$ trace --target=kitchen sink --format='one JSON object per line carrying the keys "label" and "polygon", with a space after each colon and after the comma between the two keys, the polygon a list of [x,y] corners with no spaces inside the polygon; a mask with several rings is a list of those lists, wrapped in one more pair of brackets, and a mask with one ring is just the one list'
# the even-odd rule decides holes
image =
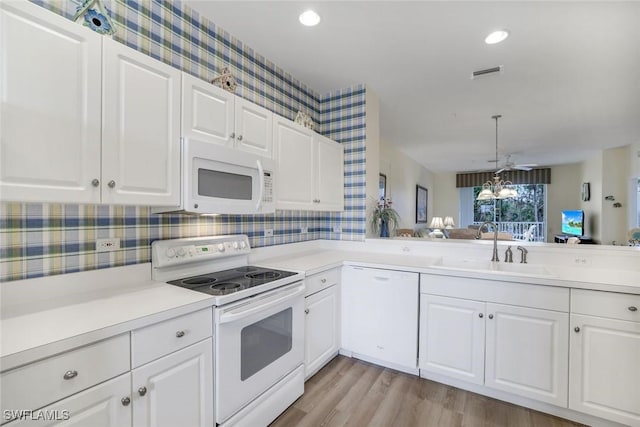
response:
{"label": "kitchen sink", "polygon": [[460,259],[443,257],[433,264],[434,267],[440,267],[449,269],[472,270],[477,271],[499,273],[535,276],[554,276],[550,270],[544,266],[527,264],[515,263],[493,262],[488,260],[468,259]]}

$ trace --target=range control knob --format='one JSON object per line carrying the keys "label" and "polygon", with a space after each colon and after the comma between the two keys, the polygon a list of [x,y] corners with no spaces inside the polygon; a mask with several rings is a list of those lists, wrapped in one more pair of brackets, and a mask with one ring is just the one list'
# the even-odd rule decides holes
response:
{"label": "range control knob", "polygon": [[219,252],[224,252],[225,250],[225,245],[223,243],[219,243],[217,247]]}
{"label": "range control knob", "polygon": [[165,253],[165,255],[169,258],[174,258],[176,254],[174,249],[172,248],[168,248]]}
{"label": "range control knob", "polygon": [[245,249],[246,247],[246,243],[243,241],[240,242],[240,247],[241,249]]}
{"label": "range control knob", "polygon": [[180,247],[181,248],[178,248],[177,252],[178,256],[183,257],[184,257],[186,253],[184,248]]}
{"label": "range control knob", "polygon": [[239,248],[239,244],[236,240],[234,243],[233,241],[233,247],[234,249],[238,249]]}

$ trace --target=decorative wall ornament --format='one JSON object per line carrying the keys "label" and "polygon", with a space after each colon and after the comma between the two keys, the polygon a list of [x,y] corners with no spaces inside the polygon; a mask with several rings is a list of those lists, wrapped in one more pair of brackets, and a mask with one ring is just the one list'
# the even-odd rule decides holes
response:
{"label": "decorative wall ornament", "polygon": [[102,0],[84,0],[78,7],[73,18],[74,22],[81,22],[92,30],[103,35],[112,35],[116,33],[115,26],[110,18],[106,7],[102,4]]}
{"label": "decorative wall ornament", "polygon": [[294,122],[299,124],[309,129],[314,130],[315,126],[315,124],[311,118],[310,115],[301,111],[297,112]]}
{"label": "decorative wall ornament", "polygon": [[231,73],[229,67],[224,67],[220,76],[214,78],[211,82],[213,84],[224,89],[229,92],[234,93],[237,86],[237,83],[234,76]]}

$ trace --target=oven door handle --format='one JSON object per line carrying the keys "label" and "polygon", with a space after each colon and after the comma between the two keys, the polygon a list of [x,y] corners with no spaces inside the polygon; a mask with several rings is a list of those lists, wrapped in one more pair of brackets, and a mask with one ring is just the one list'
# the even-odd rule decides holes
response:
{"label": "oven door handle", "polygon": [[218,323],[221,324],[227,323],[249,316],[253,314],[273,307],[304,294],[305,290],[304,283],[294,288],[286,290],[278,294],[271,296],[260,301],[253,302],[247,305],[243,305],[239,307],[229,309],[228,311],[224,310],[218,318]]}
{"label": "oven door handle", "polygon": [[256,160],[257,164],[258,171],[259,177],[259,184],[260,188],[258,200],[256,207],[256,211],[260,212],[262,203],[265,183],[264,180],[264,172],[262,164],[260,160]]}

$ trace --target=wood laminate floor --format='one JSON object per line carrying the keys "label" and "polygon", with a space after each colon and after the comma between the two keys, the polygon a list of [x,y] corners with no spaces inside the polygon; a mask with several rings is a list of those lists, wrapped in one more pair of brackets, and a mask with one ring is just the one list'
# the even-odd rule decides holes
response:
{"label": "wood laminate floor", "polygon": [[460,426],[557,427],[580,426],[576,423],[445,385],[350,358],[338,356],[306,382],[304,395],[300,398],[272,423],[270,427],[339,426],[360,426],[437,427]]}

